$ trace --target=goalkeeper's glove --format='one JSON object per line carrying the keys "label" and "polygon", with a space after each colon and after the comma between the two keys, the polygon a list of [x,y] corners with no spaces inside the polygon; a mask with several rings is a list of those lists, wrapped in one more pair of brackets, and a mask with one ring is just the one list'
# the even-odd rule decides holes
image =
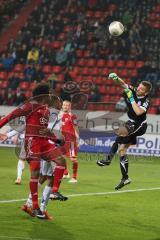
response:
{"label": "goalkeeper's glove", "polygon": [[109,76],[109,78],[111,78],[116,82],[118,83],[119,82],[119,78],[117,74],[115,73],[110,73]]}
{"label": "goalkeeper's glove", "polygon": [[134,99],[132,91],[130,89],[126,88],[124,91],[126,94],[131,104],[135,102],[135,99]]}

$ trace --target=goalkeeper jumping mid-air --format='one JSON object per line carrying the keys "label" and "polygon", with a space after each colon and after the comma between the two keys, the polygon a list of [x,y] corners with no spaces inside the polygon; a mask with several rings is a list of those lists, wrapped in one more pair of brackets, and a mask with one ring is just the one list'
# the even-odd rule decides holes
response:
{"label": "goalkeeper jumping mid-air", "polygon": [[118,77],[116,73],[110,73],[108,78],[111,78],[124,89],[124,98],[128,109],[127,113],[129,120],[121,127],[116,131],[117,137],[111,148],[110,153],[106,155],[106,159],[104,160],[97,161],[98,166],[105,166],[110,164],[119,147],[120,162],[120,166],[122,177],[119,183],[115,188],[115,190],[119,190],[126,185],[131,183],[128,174],[128,159],[126,154],[127,150],[131,145],[135,145],[137,136],[142,136],[146,131],[147,127],[146,116],[149,106],[149,99],[148,95],[152,88],[152,84],[147,81],[141,81],[137,88],[128,85],[119,77]]}

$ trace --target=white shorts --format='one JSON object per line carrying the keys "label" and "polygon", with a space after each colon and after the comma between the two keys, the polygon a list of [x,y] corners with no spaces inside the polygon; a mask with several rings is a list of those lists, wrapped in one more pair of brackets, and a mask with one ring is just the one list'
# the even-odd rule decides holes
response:
{"label": "white shorts", "polygon": [[21,145],[21,147],[19,155],[19,159],[24,160],[26,160],[26,155],[25,146],[24,148],[25,141],[23,141]]}
{"label": "white shorts", "polygon": [[53,162],[49,162],[42,160],[41,161],[40,174],[42,174],[44,176],[54,176],[54,172],[56,164],[56,163],[52,161]]}

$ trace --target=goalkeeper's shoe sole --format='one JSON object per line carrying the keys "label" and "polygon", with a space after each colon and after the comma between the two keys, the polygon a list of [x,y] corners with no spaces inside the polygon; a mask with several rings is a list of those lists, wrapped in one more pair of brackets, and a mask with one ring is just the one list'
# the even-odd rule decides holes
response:
{"label": "goalkeeper's shoe sole", "polygon": [[115,190],[118,190],[131,183],[131,179],[127,178],[129,179],[121,179],[120,183],[115,187]]}
{"label": "goalkeeper's shoe sole", "polygon": [[96,162],[98,166],[100,166],[101,167],[110,165],[111,161],[105,160],[100,160]]}

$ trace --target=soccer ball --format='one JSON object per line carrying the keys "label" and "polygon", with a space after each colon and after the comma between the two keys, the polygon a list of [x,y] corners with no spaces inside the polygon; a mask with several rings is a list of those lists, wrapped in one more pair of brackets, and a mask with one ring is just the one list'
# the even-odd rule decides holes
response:
{"label": "soccer ball", "polygon": [[113,36],[119,36],[123,33],[125,29],[122,23],[118,21],[112,21],[114,22],[110,23],[109,28],[109,33]]}

